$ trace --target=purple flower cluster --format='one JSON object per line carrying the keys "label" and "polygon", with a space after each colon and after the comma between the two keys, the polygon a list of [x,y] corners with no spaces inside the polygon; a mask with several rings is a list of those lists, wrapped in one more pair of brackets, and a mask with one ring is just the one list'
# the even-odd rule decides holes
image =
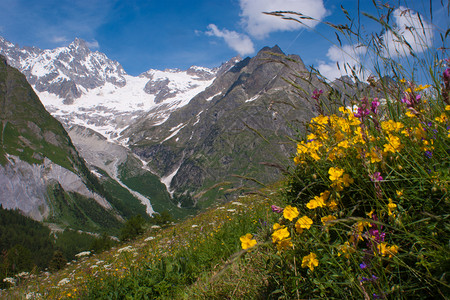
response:
{"label": "purple flower cluster", "polygon": [[376,182],[382,181],[383,179],[383,177],[382,177],[380,172],[376,172],[370,176],[371,180],[371,181]]}
{"label": "purple flower cluster", "polygon": [[358,108],[357,113],[354,114],[355,117],[361,119],[361,120],[370,114],[370,112],[368,100],[365,96],[361,101],[361,103]]}
{"label": "purple flower cluster", "polygon": [[323,94],[323,90],[319,90],[315,89],[313,92],[312,96],[311,96],[313,99],[318,100],[320,95]]}
{"label": "purple flower cluster", "polygon": [[272,205],[271,208],[273,212],[277,213],[281,213],[285,210],[284,209],[278,206],[274,205]]}
{"label": "purple flower cluster", "polygon": [[417,106],[420,102],[421,98],[421,95],[415,95],[414,93],[410,92],[405,92],[405,94],[403,98],[401,100],[402,103],[405,103],[408,108],[413,108]]}
{"label": "purple flower cluster", "polygon": [[373,114],[377,115],[378,113],[378,106],[380,105],[380,101],[379,103],[378,98],[374,98],[374,101],[371,102],[371,110]]}
{"label": "purple flower cluster", "polygon": [[374,100],[369,103],[369,101],[365,96],[361,101],[361,102],[356,113],[354,113],[354,116],[359,119],[360,119],[362,123],[366,117],[371,115],[371,119],[375,125],[377,129],[379,129],[378,116],[378,108],[380,104],[378,100],[378,98],[374,98]]}

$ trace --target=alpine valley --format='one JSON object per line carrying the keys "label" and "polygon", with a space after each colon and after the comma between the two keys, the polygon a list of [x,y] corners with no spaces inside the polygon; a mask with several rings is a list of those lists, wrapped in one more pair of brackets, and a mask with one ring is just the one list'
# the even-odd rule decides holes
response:
{"label": "alpine valley", "polygon": [[275,181],[290,164],[286,159],[294,150],[295,143],[286,138],[302,128],[302,124],[315,115],[314,105],[305,99],[312,93],[312,86],[320,87],[322,82],[307,70],[299,57],[295,55],[286,56],[278,46],[264,48],[253,58],[234,57],[215,69],[193,66],[186,70],[170,69],[162,71],[151,69],[138,76],[129,76],[119,63],[111,60],[103,53],[91,51],[83,40],[75,39],[69,46],[50,50],[18,46],[0,37],[0,116],[2,124],[0,132],[0,203],[4,208],[21,210],[24,214],[57,228],[70,228],[98,232],[108,229],[110,233],[117,232],[123,221],[137,214],[147,217],[167,210],[175,218],[182,218],[214,203],[229,201],[259,185]]}

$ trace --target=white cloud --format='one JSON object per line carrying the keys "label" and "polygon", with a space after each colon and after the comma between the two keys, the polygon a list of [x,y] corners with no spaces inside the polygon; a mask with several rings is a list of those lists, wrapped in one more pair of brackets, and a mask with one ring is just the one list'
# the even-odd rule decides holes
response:
{"label": "white cloud", "polygon": [[[248,33],[256,38],[261,39],[267,37],[271,32],[280,31],[290,31],[297,30],[305,26],[295,21],[284,20],[280,17],[263,14],[263,12],[286,11],[291,11],[301,13],[307,16],[320,20],[324,18],[327,13],[322,0],[240,0],[241,14],[242,21]],[[313,20],[302,20],[307,26],[312,27],[316,26],[317,22]]]}
{"label": "white cloud", "polygon": [[382,37],[385,49],[384,54],[392,57],[405,56],[409,55],[410,51],[403,41],[406,41],[415,53],[422,53],[432,46],[434,33],[433,30],[433,26],[422,19],[422,24],[420,21],[418,14],[415,12],[403,7],[398,7],[393,14],[395,20],[396,26],[394,29],[397,34],[403,38],[399,41],[398,37],[391,31],[386,32]]}
{"label": "white cloud", "polygon": [[234,31],[230,31],[226,29],[220,30],[215,24],[211,24],[207,26],[209,30],[205,33],[209,36],[214,36],[219,37],[224,39],[228,46],[236,51],[241,55],[245,55],[249,54],[254,53],[254,46],[252,40],[248,36]]}
{"label": "white cloud", "polygon": [[98,41],[94,40],[90,42],[86,42],[86,43],[88,47],[88,48],[93,49],[97,49],[99,48],[99,44]]}
{"label": "white cloud", "polygon": [[[379,55],[388,56],[392,58],[404,57],[410,55],[410,51],[403,41],[406,41],[415,53],[422,53],[432,46],[434,33],[432,25],[423,20],[421,24],[417,13],[403,7],[398,7],[393,14],[395,24],[394,29],[397,34],[403,38],[400,42],[398,38],[392,31],[388,31],[381,36],[383,49],[376,53],[369,53],[369,56]],[[318,70],[329,80],[333,80],[344,75],[351,75],[350,68],[355,66],[358,73],[361,61],[367,68],[369,63],[367,60],[367,47],[356,47],[356,45],[346,45],[340,48],[334,45],[327,51],[327,58],[332,62],[328,63],[323,61],[319,62]],[[368,72],[364,71],[358,75],[363,79],[367,78]],[[343,67],[346,66],[347,70]]]}
{"label": "white cloud", "polygon": [[328,59],[332,61],[331,63],[320,62],[318,68],[321,74],[329,80],[333,80],[342,76],[347,75],[351,75],[351,70],[353,67],[356,71],[357,75],[363,78],[367,77],[367,73],[359,74],[361,57],[365,55],[367,49],[364,47],[359,47],[355,45],[345,45],[341,47],[334,45],[328,49],[327,55]]}
{"label": "white cloud", "polygon": [[51,39],[52,42],[58,44],[65,44],[69,41],[68,40],[65,36],[53,36]]}

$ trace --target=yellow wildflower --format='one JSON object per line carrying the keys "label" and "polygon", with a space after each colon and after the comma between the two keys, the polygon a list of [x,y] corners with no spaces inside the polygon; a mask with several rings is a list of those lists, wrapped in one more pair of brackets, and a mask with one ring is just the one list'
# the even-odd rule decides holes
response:
{"label": "yellow wildflower", "polygon": [[395,214],[392,212],[396,209],[397,205],[398,204],[393,203],[391,198],[388,199],[389,203],[387,204],[388,210],[388,214],[389,216],[393,215],[395,218]]}
{"label": "yellow wildflower", "polygon": [[342,106],[338,108],[338,112],[339,111],[345,115],[347,112],[347,108],[346,107],[342,107]]}
{"label": "yellow wildflower", "polygon": [[309,201],[306,205],[308,209],[314,209],[318,207],[322,207],[326,205],[325,204],[323,200],[320,196],[315,196],[314,198]]}
{"label": "yellow wildflower", "polygon": [[356,117],[355,117],[353,113],[352,113],[348,115],[348,119],[349,125],[355,126],[359,126],[361,123],[361,121]]}
{"label": "yellow wildflower", "polygon": [[434,144],[433,140],[427,141],[429,140],[424,140],[422,141],[423,145],[421,148],[423,151],[433,150],[434,148],[433,144]]}
{"label": "yellow wildflower", "polygon": [[343,169],[331,167],[328,172],[330,176],[329,177],[331,181],[335,181],[339,180],[342,175],[343,175],[344,171]]}
{"label": "yellow wildflower", "polygon": [[285,228],[285,226],[283,225],[278,224],[280,223],[276,223],[273,225],[273,229],[274,231],[280,229]]}
{"label": "yellow wildflower", "polygon": [[274,243],[275,243],[289,237],[291,235],[286,227],[279,227],[281,226],[277,223],[273,225],[275,230],[277,224],[278,224],[277,228],[281,228],[282,229],[277,229],[273,232],[272,237],[273,244]]}
{"label": "yellow wildflower", "polygon": [[343,141],[342,141],[338,143],[338,147],[345,148],[343,149],[348,149],[350,146],[349,141],[347,140]]}
{"label": "yellow wildflower", "polygon": [[430,85],[424,85],[420,84],[419,86],[414,89],[414,91],[421,91],[430,87],[432,86]]}
{"label": "yellow wildflower", "polygon": [[397,254],[398,252],[399,247],[397,245],[387,246],[387,242],[383,242],[377,245],[378,254],[379,253],[383,256],[384,256],[388,255],[389,257],[390,258]]}
{"label": "yellow wildflower", "polygon": [[317,267],[319,263],[318,259],[317,261],[317,256],[315,253],[311,252],[310,253],[310,254],[304,257],[303,256],[302,264],[302,268],[304,268],[309,267],[312,272],[316,266]]}
{"label": "yellow wildflower", "polygon": [[327,189],[327,191],[321,193],[320,196],[316,196],[306,204],[307,208],[312,209],[314,209],[318,207],[323,207],[325,206],[325,202],[328,198],[330,194],[330,193]]}
{"label": "yellow wildflower", "polygon": [[416,114],[415,114],[409,110],[404,114],[407,116],[411,118],[417,117],[416,116]]}
{"label": "yellow wildflower", "polygon": [[330,191],[328,190],[326,190],[320,194],[320,196],[324,201],[328,200],[328,199],[330,195]]}
{"label": "yellow wildflower", "polygon": [[389,135],[386,139],[388,142],[388,143],[384,145],[384,151],[385,153],[390,152],[394,153],[401,150],[403,147],[399,138],[390,134]]}
{"label": "yellow wildflower", "polygon": [[385,121],[381,122],[381,126],[384,131],[388,133],[393,132],[399,132],[404,126],[401,122],[397,122],[392,120],[387,120],[389,121]]}
{"label": "yellow wildflower", "polygon": [[396,193],[398,197],[402,197],[403,195],[403,190],[396,190]]}
{"label": "yellow wildflower", "polygon": [[241,237],[240,238],[242,250],[243,248],[244,250],[252,247],[256,245],[257,243],[258,242],[254,239],[253,238],[252,234],[248,233],[247,234]]}
{"label": "yellow wildflower", "polygon": [[319,161],[320,160],[320,156],[316,153],[318,152],[313,151],[315,152],[311,152],[310,155],[315,161]]}
{"label": "yellow wildflower", "polygon": [[424,129],[421,124],[417,124],[419,125],[413,129],[413,133],[418,140],[426,138],[426,133]]}
{"label": "yellow wildflower", "polygon": [[398,253],[398,251],[399,247],[397,245],[394,245],[387,247],[387,252],[389,256],[389,258],[390,258]]}
{"label": "yellow wildflower", "polygon": [[445,109],[446,111],[450,111],[450,105],[446,105]]}
{"label": "yellow wildflower", "polygon": [[307,140],[313,140],[317,139],[317,137],[314,133],[310,133],[312,134],[307,135]]}
{"label": "yellow wildflower", "polygon": [[365,214],[370,218],[372,218],[373,214],[374,214],[374,210],[373,209],[368,213]]}
{"label": "yellow wildflower", "polygon": [[337,191],[343,191],[343,185],[342,187],[343,181],[341,180],[337,181],[336,181],[331,184],[331,188],[332,187]]}
{"label": "yellow wildflower", "polygon": [[365,227],[372,227],[372,225],[370,222],[364,221],[360,221],[355,224],[355,232],[354,237],[356,237],[356,241],[363,240],[362,235],[363,232]]}
{"label": "yellow wildflower", "polygon": [[299,218],[295,224],[295,227],[298,233],[302,233],[303,231],[303,229],[309,229],[313,223],[313,220],[311,219],[307,216],[302,216],[304,217]]}
{"label": "yellow wildflower", "polygon": [[374,148],[372,148],[370,153],[367,155],[370,157],[371,161],[371,163],[375,163],[383,161],[381,159],[381,154]]}
{"label": "yellow wildflower", "polygon": [[379,253],[383,256],[385,256],[387,249],[386,247],[387,243],[385,242],[383,242],[377,245],[378,254]]}
{"label": "yellow wildflower", "polygon": [[339,249],[338,256],[341,256],[343,253],[347,260],[350,256],[350,254],[355,252],[356,250],[351,246],[349,241],[346,241],[344,244],[339,246]]}
{"label": "yellow wildflower", "polygon": [[333,226],[336,224],[332,223],[328,223],[331,221],[336,220],[336,217],[331,215],[326,216],[321,218],[322,223],[326,226]]}
{"label": "yellow wildflower", "polygon": [[283,214],[284,218],[285,218],[291,221],[299,215],[298,209],[295,207],[293,207],[289,205],[283,210]]}
{"label": "yellow wildflower", "polygon": [[291,238],[287,238],[282,240],[277,243],[277,247],[278,251],[285,250],[283,249],[291,248],[293,247],[293,243],[291,242]]}
{"label": "yellow wildflower", "polygon": [[440,123],[446,123],[448,120],[447,116],[446,116],[443,112],[440,116],[435,118],[436,121]]}
{"label": "yellow wildflower", "polygon": [[356,229],[357,233],[361,233],[363,232],[365,227],[367,226],[370,227],[372,226],[370,222],[364,221],[360,221],[356,223]]}
{"label": "yellow wildflower", "polygon": [[328,123],[328,117],[323,115],[320,115],[316,117],[312,119],[311,118],[311,123],[316,123],[320,125],[323,125]]}
{"label": "yellow wildflower", "polygon": [[344,184],[345,187],[349,187],[349,185],[354,183],[354,179],[349,176],[351,175],[345,174],[344,173],[342,180],[341,180]]}
{"label": "yellow wildflower", "polygon": [[340,141],[344,139],[345,137],[344,133],[340,132],[342,131],[337,131],[334,135],[336,141]]}
{"label": "yellow wildflower", "polygon": [[335,199],[331,199],[326,205],[327,205],[329,209],[334,210],[336,210],[338,207],[338,205]]}

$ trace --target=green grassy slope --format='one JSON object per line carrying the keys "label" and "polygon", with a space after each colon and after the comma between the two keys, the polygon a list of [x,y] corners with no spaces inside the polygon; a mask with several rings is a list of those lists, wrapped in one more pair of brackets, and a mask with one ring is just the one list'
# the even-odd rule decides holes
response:
{"label": "green grassy slope", "polygon": [[39,294],[46,299],[66,298],[97,299],[122,299],[128,297],[135,299],[153,298],[182,299],[191,299],[206,296],[209,292],[192,284],[201,284],[202,281],[212,277],[225,266],[234,253],[242,255],[239,238],[247,232],[260,230],[263,236],[269,229],[267,223],[261,221],[270,213],[269,196],[273,197],[279,188],[275,187],[261,191],[261,195],[250,195],[224,205],[214,207],[192,218],[187,219],[179,224],[161,229],[151,229],[136,241],[119,246],[101,254],[86,258],[71,266],[46,278],[29,279],[21,285],[9,291],[3,291],[0,296],[19,298],[31,293]]}

